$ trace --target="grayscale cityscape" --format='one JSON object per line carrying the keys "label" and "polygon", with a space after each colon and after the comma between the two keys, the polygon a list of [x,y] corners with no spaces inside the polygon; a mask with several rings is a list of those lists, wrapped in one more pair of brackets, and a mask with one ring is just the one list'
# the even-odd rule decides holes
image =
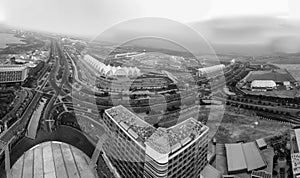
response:
{"label": "grayscale cityscape", "polygon": [[0,0],[0,178],[300,178],[300,1],[294,0],[125,0]]}

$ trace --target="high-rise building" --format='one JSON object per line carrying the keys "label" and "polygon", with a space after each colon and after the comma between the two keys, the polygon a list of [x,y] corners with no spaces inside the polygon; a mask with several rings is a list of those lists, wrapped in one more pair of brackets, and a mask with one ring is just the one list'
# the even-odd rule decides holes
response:
{"label": "high-rise building", "polygon": [[7,83],[18,82],[22,82],[26,79],[28,75],[28,71],[27,66],[19,65],[0,65],[0,83]]}
{"label": "high-rise building", "polygon": [[179,178],[183,177],[196,178],[200,178],[200,173],[207,164],[208,134],[208,127],[199,122],[193,118],[188,119],[169,128],[156,128],[146,122],[121,105],[106,110],[103,117],[105,125],[109,138],[107,142],[103,146],[104,156],[118,176],[123,178],[144,177],[170,177]]}

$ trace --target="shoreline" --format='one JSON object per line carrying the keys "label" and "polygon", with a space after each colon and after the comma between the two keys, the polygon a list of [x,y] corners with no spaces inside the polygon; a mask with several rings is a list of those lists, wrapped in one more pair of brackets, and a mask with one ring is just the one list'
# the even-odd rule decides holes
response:
{"label": "shoreline", "polygon": [[13,33],[0,33],[1,34],[8,34],[13,35],[13,37],[18,39],[20,41],[18,42],[6,42],[4,47],[0,47],[0,51],[2,51],[15,46],[20,45],[27,45],[28,43],[28,42],[25,38],[21,37],[20,38],[17,34]]}
{"label": "shoreline", "polygon": [[17,54],[29,51],[34,49],[39,48],[42,46],[44,46],[44,42],[35,38],[31,35],[30,35],[23,37],[21,35],[13,33],[6,33],[14,35],[15,38],[19,38],[19,42],[16,42],[6,43],[6,47],[2,48],[0,48],[0,55],[13,54]]}

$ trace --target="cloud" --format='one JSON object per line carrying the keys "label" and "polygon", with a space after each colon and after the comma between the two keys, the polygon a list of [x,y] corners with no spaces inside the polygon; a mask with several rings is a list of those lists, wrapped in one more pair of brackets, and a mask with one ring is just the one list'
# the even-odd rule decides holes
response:
{"label": "cloud", "polygon": [[270,55],[279,52],[299,52],[299,47],[298,43],[300,38],[300,24],[298,20],[293,20],[286,18],[282,18],[266,16],[240,16],[242,17],[218,18],[216,19],[192,23],[191,26],[201,33],[206,38],[210,41],[218,52],[226,53],[226,52],[256,55],[266,54]]}
{"label": "cloud", "polygon": [[121,21],[135,17],[141,14],[138,1],[132,0],[128,3],[124,1],[114,0],[105,0],[101,1],[95,0],[43,0],[5,0],[1,5],[5,10],[6,18],[5,20],[7,24],[30,29],[54,32],[69,34],[76,34],[93,35],[102,31],[112,25]]}
{"label": "cloud", "polygon": [[217,43],[226,44],[226,43],[233,44],[253,44],[260,43],[258,44],[266,43],[270,40],[270,36],[279,35],[276,33],[282,31],[283,26],[282,28],[281,24],[286,23],[285,21],[279,18],[269,17],[259,17],[243,16],[245,17],[225,18],[220,18],[212,20],[201,22],[196,23],[192,23],[191,26],[201,33],[213,43]]}

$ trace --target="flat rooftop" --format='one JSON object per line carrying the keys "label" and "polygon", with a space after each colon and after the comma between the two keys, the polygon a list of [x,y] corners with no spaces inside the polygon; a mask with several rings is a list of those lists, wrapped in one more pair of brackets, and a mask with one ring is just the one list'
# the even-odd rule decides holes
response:
{"label": "flat rooftop", "polygon": [[221,172],[219,171],[215,168],[209,164],[208,163],[202,171],[201,170],[200,178],[221,178],[222,176]]}
{"label": "flat rooftop", "polygon": [[267,143],[266,143],[264,138],[261,138],[256,140],[256,144],[257,144],[259,148],[267,147]]}
{"label": "flat rooftop", "polygon": [[24,65],[1,65],[0,63],[0,71],[16,70],[22,70],[28,67]]}
{"label": "flat rooftop", "polygon": [[47,178],[78,178],[82,177],[95,178],[97,177],[97,173],[90,169],[88,165],[90,158],[78,149],[68,144],[59,142],[44,142],[32,148],[24,153],[17,161],[12,167],[12,177],[23,178],[27,178],[29,177],[34,178],[38,178],[42,177]]}
{"label": "flat rooftop", "polygon": [[142,144],[144,143],[146,139],[150,137],[155,131],[156,130],[153,126],[141,119],[126,108],[120,105],[115,107],[114,107],[107,110],[105,112],[116,122],[125,130],[135,139]]}
{"label": "flat rooftop", "polygon": [[225,144],[227,160],[228,172],[231,172],[245,170],[247,169],[247,165],[245,160],[244,155],[242,148],[242,144],[241,143],[237,143],[235,144]]}
{"label": "flat rooftop", "polygon": [[266,167],[266,164],[259,151],[254,141],[242,144],[242,143],[229,144],[225,144],[226,149],[228,172],[237,172],[248,171],[248,172]]}
{"label": "flat rooftop", "polygon": [[265,167],[266,165],[266,164],[261,155],[255,143],[256,142],[247,142],[249,143],[245,143],[241,146],[243,146],[243,150],[247,166],[247,171],[250,171]]}
{"label": "flat rooftop", "polygon": [[190,118],[176,125],[166,129],[167,128],[158,128],[147,141],[148,145],[155,149],[157,151],[162,154],[166,154],[172,152],[172,153],[178,150],[197,137],[201,135],[204,131],[208,130],[208,128],[193,118]]}
{"label": "flat rooftop", "polygon": [[120,105],[109,109],[105,111],[108,115],[124,129],[126,130],[128,134],[145,146],[145,143],[152,148],[152,149],[161,154],[165,154],[172,153],[178,150],[185,145],[198,137],[204,132],[208,131],[208,127],[202,124],[193,118],[190,118],[176,125],[169,128],[157,128],[157,129],[150,124],[146,122],[123,106]]}

